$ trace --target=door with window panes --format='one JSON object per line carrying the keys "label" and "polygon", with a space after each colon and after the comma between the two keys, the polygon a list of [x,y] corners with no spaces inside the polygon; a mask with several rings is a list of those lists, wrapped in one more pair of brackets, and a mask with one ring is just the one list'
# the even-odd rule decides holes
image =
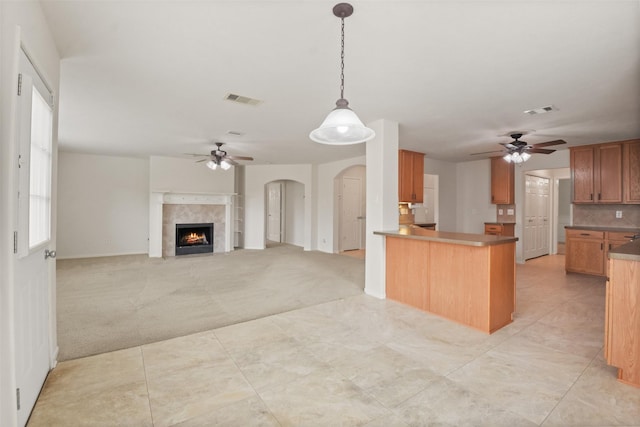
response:
{"label": "door with window panes", "polygon": [[55,269],[51,228],[53,135],[53,96],[47,85],[23,50],[21,50],[18,84],[16,144],[18,159],[16,198],[18,199],[14,241],[14,310],[17,416],[19,425],[25,425],[52,363],[52,350],[50,344],[54,324],[51,303],[54,287],[53,273]]}

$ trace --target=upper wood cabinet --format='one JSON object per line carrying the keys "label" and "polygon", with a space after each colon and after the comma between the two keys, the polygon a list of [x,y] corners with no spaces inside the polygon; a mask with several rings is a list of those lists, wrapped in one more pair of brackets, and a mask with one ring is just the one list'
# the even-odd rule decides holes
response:
{"label": "upper wood cabinet", "polygon": [[570,148],[570,160],[573,188],[573,203],[623,203],[622,171],[623,145],[619,143],[603,144],[575,147]]}
{"label": "upper wood cabinet", "polygon": [[491,204],[513,204],[515,200],[514,184],[515,178],[514,167],[514,163],[505,161],[502,157],[491,157]]}
{"label": "upper wood cabinet", "polygon": [[399,150],[398,158],[399,160],[399,202],[418,203],[423,203],[424,181],[424,153],[415,152],[406,150]]}
{"label": "upper wood cabinet", "polygon": [[640,204],[640,140],[633,140],[623,142],[623,203]]}

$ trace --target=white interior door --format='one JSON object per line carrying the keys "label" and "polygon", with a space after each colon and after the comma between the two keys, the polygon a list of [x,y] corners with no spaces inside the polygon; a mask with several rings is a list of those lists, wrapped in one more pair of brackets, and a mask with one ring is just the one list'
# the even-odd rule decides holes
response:
{"label": "white interior door", "polygon": [[529,259],[549,254],[549,192],[550,183],[548,178],[543,178],[530,175],[525,175],[525,213],[524,236],[524,255],[525,259]]}
{"label": "white interior door", "polygon": [[361,239],[362,221],[364,220],[362,208],[362,182],[360,178],[356,177],[350,177],[344,176],[342,180],[341,209],[340,216],[340,251],[354,250],[361,248]]}
{"label": "white interior door", "polygon": [[274,242],[282,242],[282,237],[281,229],[282,227],[281,218],[282,188],[282,184],[278,182],[267,183],[267,205],[268,203],[267,212],[267,239]]}
{"label": "white interior door", "polygon": [[49,351],[50,293],[53,286],[49,263],[53,262],[51,256],[44,256],[51,248],[51,199],[53,107],[52,95],[25,54],[21,51],[20,70],[20,85],[18,105],[18,150],[19,154],[18,185],[16,196],[18,200],[17,231],[15,250],[14,318],[15,332],[16,381],[18,402],[17,415],[19,425],[25,425],[51,365]]}

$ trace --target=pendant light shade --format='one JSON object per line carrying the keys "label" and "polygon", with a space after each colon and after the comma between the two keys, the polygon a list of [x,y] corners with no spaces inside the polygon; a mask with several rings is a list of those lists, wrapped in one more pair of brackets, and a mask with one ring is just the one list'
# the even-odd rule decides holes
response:
{"label": "pendant light shade", "polygon": [[319,128],[312,131],[309,136],[311,140],[319,143],[333,145],[347,145],[361,143],[365,142],[375,137],[375,132],[371,129],[366,127],[358,117],[354,111],[349,108],[348,102],[344,97],[344,18],[350,16],[353,12],[353,7],[347,3],[340,3],[333,7],[333,14],[341,19],[341,74],[340,97],[336,103],[336,108],[330,112]]}
{"label": "pendant light shade", "polygon": [[310,139],[316,142],[331,145],[345,145],[361,143],[371,139],[375,136],[374,131],[366,127],[354,112],[348,106],[348,102],[341,98],[336,104],[336,108],[330,112],[318,129],[316,129],[310,133]]}

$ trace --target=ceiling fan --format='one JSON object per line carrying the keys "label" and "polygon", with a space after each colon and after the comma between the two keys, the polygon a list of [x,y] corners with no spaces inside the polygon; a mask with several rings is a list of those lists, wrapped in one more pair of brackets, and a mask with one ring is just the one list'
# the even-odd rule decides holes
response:
{"label": "ceiling fan", "polygon": [[240,165],[235,160],[245,160],[250,161],[254,160],[253,157],[243,156],[234,156],[228,155],[226,151],[221,148],[225,144],[221,142],[217,142],[214,144],[218,147],[211,151],[209,155],[193,155],[196,156],[203,156],[207,158],[199,160],[195,163],[202,162],[207,162],[206,165],[208,168],[215,170],[219,167],[225,170],[229,169],[232,165],[236,166]]}
{"label": "ceiling fan", "polygon": [[494,153],[505,153],[505,160],[516,163],[521,163],[529,159],[532,153],[545,154],[551,154],[557,150],[552,149],[542,148],[557,145],[566,144],[566,141],[560,139],[546,142],[529,145],[527,142],[519,140],[524,135],[521,133],[513,133],[509,135],[515,140],[508,143],[499,143],[504,146],[504,150],[488,151],[489,152],[472,153],[471,155],[487,154]]}

